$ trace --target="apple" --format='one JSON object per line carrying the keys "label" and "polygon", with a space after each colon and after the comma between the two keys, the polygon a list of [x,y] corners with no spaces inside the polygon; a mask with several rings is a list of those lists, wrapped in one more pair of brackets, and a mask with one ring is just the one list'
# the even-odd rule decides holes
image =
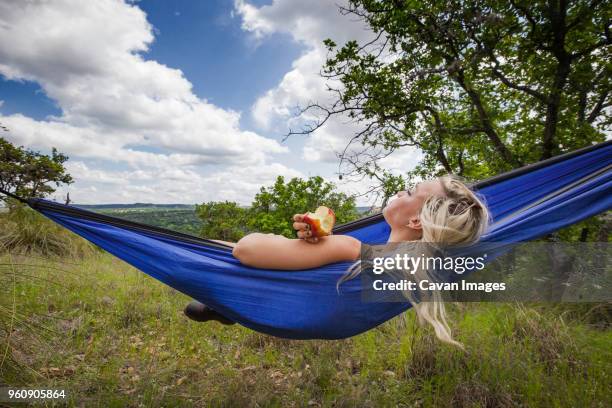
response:
{"label": "apple", "polygon": [[330,235],[334,226],[336,218],[335,217],[335,213],[329,208],[325,206],[319,206],[314,213],[310,212],[306,213],[303,218],[304,222],[310,225],[311,233],[311,237],[320,237]]}

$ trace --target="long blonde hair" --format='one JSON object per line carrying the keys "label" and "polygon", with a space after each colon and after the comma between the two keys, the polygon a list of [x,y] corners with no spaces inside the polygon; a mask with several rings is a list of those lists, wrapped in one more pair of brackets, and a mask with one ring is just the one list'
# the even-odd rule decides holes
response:
{"label": "long blonde hair", "polygon": [[[448,174],[438,178],[443,188],[444,196],[432,195],[426,199],[420,211],[419,216],[422,227],[422,236],[419,242],[430,248],[438,248],[442,246],[467,245],[477,242],[482,234],[486,231],[490,221],[490,214],[483,197],[469,189],[459,176]],[[462,344],[452,339],[451,330],[446,319],[446,313],[441,294],[437,291],[431,291],[429,300],[425,302],[417,302],[412,291],[407,290],[403,293],[412,303],[418,316],[418,321],[422,325],[426,322],[432,326],[438,339],[444,342],[463,348]],[[346,274],[338,281],[338,286],[343,282],[356,276],[361,272],[361,259],[348,269]],[[425,267],[419,267],[410,278],[418,281],[431,278],[430,273]]]}

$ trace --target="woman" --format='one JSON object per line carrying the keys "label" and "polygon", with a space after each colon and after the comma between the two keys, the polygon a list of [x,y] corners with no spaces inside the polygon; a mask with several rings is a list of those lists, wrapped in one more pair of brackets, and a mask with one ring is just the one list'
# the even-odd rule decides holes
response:
{"label": "woman", "polygon": [[[412,191],[400,191],[388,205],[383,209],[382,213],[391,230],[388,242],[418,241],[446,245],[458,245],[475,243],[485,231],[489,222],[489,213],[484,202],[457,177],[452,175],[448,175],[417,184]],[[361,254],[361,242],[355,238],[345,235],[331,235],[319,238],[312,237],[308,224],[303,222],[303,214],[295,214],[293,226],[297,231],[298,239],[290,239],[280,235],[257,233],[252,233],[240,239],[237,243],[215,240],[232,246],[234,256],[246,265],[267,269],[296,270],[310,268],[341,261],[358,261]],[[443,302],[434,293],[434,301],[414,303],[420,322],[428,321],[434,328],[437,336],[444,342],[460,345],[451,338],[449,327],[446,322]],[[194,301],[189,304],[185,310],[187,316],[198,321],[216,320],[226,324],[234,323],[200,302]],[[347,272],[342,281],[357,275],[356,262]]]}

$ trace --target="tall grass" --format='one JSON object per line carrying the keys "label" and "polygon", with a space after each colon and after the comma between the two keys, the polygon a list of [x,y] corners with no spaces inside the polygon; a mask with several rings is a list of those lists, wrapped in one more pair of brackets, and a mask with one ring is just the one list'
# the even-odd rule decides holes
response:
{"label": "tall grass", "polygon": [[72,262],[90,257],[99,252],[94,245],[50,220],[28,207],[21,205],[11,206],[10,211],[0,213],[0,285],[1,289],[0,314],[0,337],[6,340],[0,350],[0,373],[3,377],[9,374],[21,382],[33,375],[40,375],[32,369],[24,356],[31,352],[27,345],[40,349],[44,347],[53,336],[53,331],[49,329],[46,311],[35,313],[24,313],[18,301],[21,293],[16,289],[22,285],[62,286],[70,278],[60,261],[67,259]]}
{"label": "tall grass", "polygon": [[94,253],[96,247],[77,235],[46,218],[39,213],[24,205],[17,205],[7,212],[0,214],[0,253],[7,253],[27,255],[35,255],[60,258],[81,259]]}
{"label": "tall grass", "polygon": [[[77,264],[57,264],[41,258],[11,257],[16,272],[34,276],[0,287],[0,306],[16,311],[18,319],[44,325],[29,336],[27,327],[18,327],[11,337],[10,346],[16,361],[31,368],[21,368],[24,380],[14,377],[20,367],[0,369],[0,380],[36,387],[54,386],[69,389],[77,406],[268,406],[361,407],[396,406],[433,407],[537,407],[610,406],[609,378],[612,373],[612,332],[561,315],[548,305],[480,304],[448,304],[454,334],[468,348],[466,353],[438,342],[428,327],[418,327],[413,311],[353,338],[333,341],[291,341],[263,335],[239,326],[224,326],[213,322],[204,324],[188,320],[181,312],[189,298],[140,272],[109,254],[84,259]],[[6,349],[4,331],[0,336],[0,352]],[[6,255],[0,262],[10,263]]]}
{"label": "tall grass", "polygon": [[12,378],[14,382],[23,384],[43,376],[31,366],[31,356],[45,349],[51,350],[50,342],[60,334],[54,328],[55,320],[46,308],[41,307],[42,298],[36,297],[29,299],[29,304],[24,304],[24,297],[32,290],[40,290],[54,292],[65,289],[66,283],[75,278],[75,274],[67,269],[60,263],[47,258],[28,256],[5,254],[0,256],[0,340],[0,383],[7,378]]}

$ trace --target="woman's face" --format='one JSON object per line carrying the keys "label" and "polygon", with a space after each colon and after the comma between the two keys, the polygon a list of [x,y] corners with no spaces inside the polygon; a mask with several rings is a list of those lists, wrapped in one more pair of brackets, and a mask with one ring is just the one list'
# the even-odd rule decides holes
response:
{"label": "woman's face", "polygon": [[398,228],[405,227],[411,220],[418,221],[420,211],[426,199],[433,195],[444,196],[444,191],[442,186],[438,179],[418,183],[411,191],[401,191],[396,194],[382,211],[384,217],[388,224],[393,228]]}

